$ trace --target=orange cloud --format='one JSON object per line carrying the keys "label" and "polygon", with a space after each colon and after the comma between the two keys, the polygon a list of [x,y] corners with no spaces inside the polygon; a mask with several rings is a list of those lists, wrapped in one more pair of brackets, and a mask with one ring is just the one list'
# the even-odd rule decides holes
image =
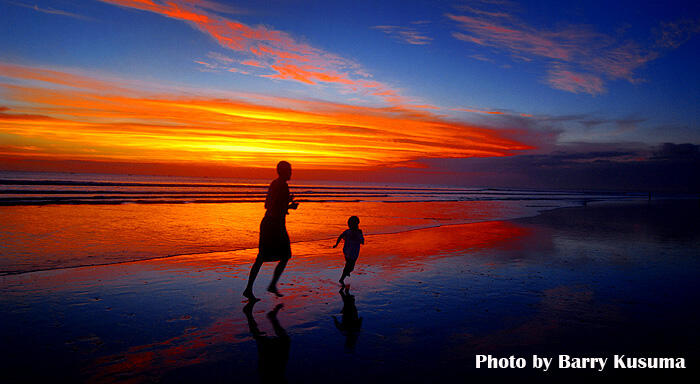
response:
{"label": "orange cloud", "polygon": [[281,79],[290,79],[309,84],[316,84],[318,81],[330,83],[337,83],[349,85],[355,85],[356,83],[341,74],[330,72],[319,67],[309,66],[299,66],[291,64],[286,64],[282,65],[272,65],[271,67],[277,71],[277,74],[273,75],[268,75],[265,77]]}
{"label": "orange cloud", "polygon": [[[109,90],[113,90],[116,85],[111,83],[84,76],[59,71],[33,67],[32,68],[0,62],[0,76],[4,77],[37,81],[59,85],[105,91]],[[119,90],[125,90],[120,87]]]}
{"label": "orange cloud", "polygon": [[[217,41],[218,44],[250,58],[242,61],[241,64],[258,67],[272,72],[262,76],[270,78],[296,81],[310,85],[316,85],[320,83],[338,86],[351,91],[379,97],[386,102],[394,104],[407,103],[406,99],[400,96],[397,91],[379,82],[366,80],[367,74],[353,61],[324,51],[305,43],[300,43],[287,33],[262,26],[252,27],[242,23],[210,12],[221,12],[213,3],[194,0],[176,0],[159,3],[149,0],[100,0],[106,3],[156,13],[167,17],[188,22]],[[227,71],[245,73],[238,69],[220,68]]]}
{"label": "orange cloud", "polygon": [[264,68],[264,67],[260,62],[253,60],[244,60],[246,61],[242,61],[241,64],[251,66],[262,68]]}
{"label": "orange cloud", "polygon": [[[531,147],[505,136],[499,131],[442,119],[428,111],[398,107],[368,107],[318,101],[264,97],[265,103],[170,93],[150,94],[124,88],[123,84],[114,84],[68,73],[51,72],[51,76],[46,76],[46,69],[2,65],[13,70],[12,83],[0,83],[0,88],[10,106],[0,109],[0,133],[10,141],[2,150],[2,155],[19,156],[42,156],[50,158],[139,162],[163,162],[175,164],[221,164],[243,167],[252,167],[276,162],[280,157],[291,161],[299,168],[328,169],[358,169],[396,164],[422,158],[506,156]],[[82,87],[62,87],[68,77],[78,79]],[[43,83],[22,83],[21,79],[42,78]]]}

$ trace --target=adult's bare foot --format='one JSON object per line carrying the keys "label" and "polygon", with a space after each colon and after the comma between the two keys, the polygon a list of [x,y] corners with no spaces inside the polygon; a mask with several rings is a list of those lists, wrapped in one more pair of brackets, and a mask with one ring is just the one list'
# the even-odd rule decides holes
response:
{"label": "adult's bare foot", "polygon": [[250,302],[255,302],[261,300],[255,296],[251,290],[246,289],[243,293],[243,296],[247,298],[249,301]]}
{"label": "adult's bare foot", "polygon": [[267,291],[274,294],[278,297],[283,297],[283,296],[278,290],[276,286],[269,286],[267,289]]}

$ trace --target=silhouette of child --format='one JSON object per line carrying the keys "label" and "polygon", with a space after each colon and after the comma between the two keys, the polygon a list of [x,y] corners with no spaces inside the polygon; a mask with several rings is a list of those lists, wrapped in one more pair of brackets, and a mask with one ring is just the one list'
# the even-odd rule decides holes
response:
{"label": "silhouette of child", "polygon": [[344,281],[354,269],[359,253],[361,244],[364,244],[364,239],[362,231],[359,228],[359,218],[356,216],[351,216],[348,220],[348,229],[343,232],[338,238],[333,248],[336,248],[342,239],[344,242],[343,252],[345,257],[346,263],[341,277],[339,281],[342,285],[345,285]]}

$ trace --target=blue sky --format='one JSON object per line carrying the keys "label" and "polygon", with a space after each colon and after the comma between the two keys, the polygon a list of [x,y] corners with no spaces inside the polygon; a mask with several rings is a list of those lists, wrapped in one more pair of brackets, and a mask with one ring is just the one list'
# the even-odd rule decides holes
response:
{"label": "blue sky", "polygon": [[[0,0],[0,48],[3,63],[26,68],[41,68],[126,83],[142,91],[178,90],[190,95],[256,95],[378,108],[400,108],[425,112],[438,119],[507,132],[511,130],[528,131],[524,143],[544,152],[570,144],[610,144],[651,146],[667,142],[700,144],[700,86],[697,64],[700,53],[700,6],[695,2],[652,3],[625,1],[562,2],[558,1],[517,2],[498,0],[428,2],[384,1],[178,1],[122,0],[88,1],[61,0],[51,1]],[[4,76],[5,84],[25,83],[29,79]],[[12,96],[0,93],[1,104],[17,105]],[[228,22],[241,26],[239,31],[230,30]],[[259,52],[261,44],[276,52]]]}

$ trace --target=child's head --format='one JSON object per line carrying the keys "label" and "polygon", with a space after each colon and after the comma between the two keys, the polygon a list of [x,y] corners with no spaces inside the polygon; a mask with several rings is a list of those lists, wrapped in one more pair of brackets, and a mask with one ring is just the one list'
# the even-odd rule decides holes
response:
{"label": "child's head", "polygon": [[360,220],[359,219],[357,216],[351,216],[348,220],[348,227],[355,230],[358,229]]}

